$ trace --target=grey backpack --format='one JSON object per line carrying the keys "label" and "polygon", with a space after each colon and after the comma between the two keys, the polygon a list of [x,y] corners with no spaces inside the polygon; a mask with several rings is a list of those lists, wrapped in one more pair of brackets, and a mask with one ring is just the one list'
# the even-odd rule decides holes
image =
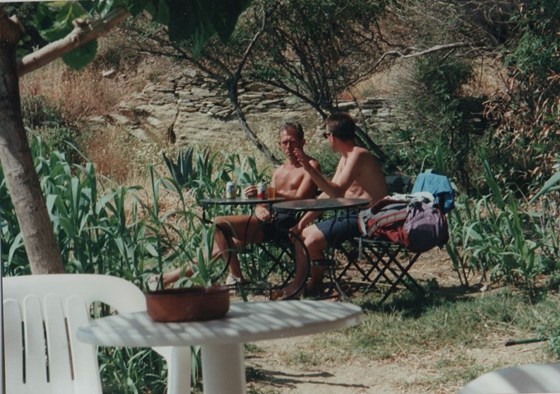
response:
{"label": "grey backpack", "polygon": [[431,249],[436,246],[441,247],[446,244],[449,238],[447,221],[444,215],[439,208],[435,207],[432,203],[419,202],[409,203],[409,211],[406,219],[403,225],[403,244],[410,250],[416,252],[424,252]]}

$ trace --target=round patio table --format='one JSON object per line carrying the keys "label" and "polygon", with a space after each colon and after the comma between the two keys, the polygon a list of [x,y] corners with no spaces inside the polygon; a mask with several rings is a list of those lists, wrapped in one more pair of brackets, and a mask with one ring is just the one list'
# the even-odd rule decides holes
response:
{"label": "round patio table", "polygon": [[319,198],[317,199],[310,199],[287,201],[273,204],[273,209],[280,211],[296,211],[298,212],[309,211],[350,210],[356,208],[362,208],[370,204],[370,200],[358,198]]}
{"label": "round patio table", "polygon": [[77,337],[82,342],[104,346],[150,347],[155,346],[189,346],[200,345],[202,350],[202,367],[204,392],[210,394],[241,394],[246,393],[245,369],[243,355],[243,343],[311,334],[348,327],[358,324],[364,316],[360,307],[354,304],[304,300],[298,301],[256,302],[234,303],[224,318],[202,322],[164,323],[152,321],[145,312],[140,312],[116,315],[93,320],[86,325],[78,328]]}
{"label": "round patio table", "polygon": [[203,209],[203,219],[205,219],[205,211],[207,207],[212,205],[231,206],[254,206],[262,204],[266,204],[270,206],[271,204],[280,202],[285,199],[279,197],[274,199],[244,198],[214,198],[200,199],[198,202]]}

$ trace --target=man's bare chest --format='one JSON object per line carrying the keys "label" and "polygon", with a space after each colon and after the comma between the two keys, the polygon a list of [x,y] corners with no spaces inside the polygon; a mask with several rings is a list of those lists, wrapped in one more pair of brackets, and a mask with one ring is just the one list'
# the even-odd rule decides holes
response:
{"label": "man's bare chest", "polygon": [[276,188],[280,188],[286,190],[293,190],[297,189],[300,185],[304,176],[303,170],[298,169],[284,169],[277,172],[275,179]]}

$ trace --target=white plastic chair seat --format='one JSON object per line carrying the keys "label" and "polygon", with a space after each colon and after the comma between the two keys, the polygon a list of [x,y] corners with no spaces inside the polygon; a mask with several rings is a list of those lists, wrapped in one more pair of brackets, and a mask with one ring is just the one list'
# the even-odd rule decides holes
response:
{"label": "white plastic chair seat", "polygon": [[502,369],[490,372],[483,375],[470,382],[461,389],[457,394],[465,394],[498,393],[502,394],[517,393],[560,393],[560,362],[556,363],[544,364],[529,364]]}
{"label": "white plastic chair seat", "polygon": [[[119,278],[103,275],[74,274],[36,275],[4,278],[4,323],[6,387],[7,394],[71,394],[102,394],[96,346],[80,342],[76,338],[76,329],[90,320],[90,305],[97,301],[108,305],[120,312],[133,312],[145,310],[145,298],[142,292],[130,282]],[[190,393],[190,347],[177,348],[154,348],[164,356],[168,364],[168,393]]]}

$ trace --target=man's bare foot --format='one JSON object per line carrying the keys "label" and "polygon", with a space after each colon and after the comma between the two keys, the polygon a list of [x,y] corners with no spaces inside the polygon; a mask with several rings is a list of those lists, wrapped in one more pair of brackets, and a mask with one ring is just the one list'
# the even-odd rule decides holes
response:
{"label": "man's bare foot", "polygon": [[225,282],[226,286],[234,286],[241,285],[245,283],[245,280],[241,277],[235,276],[230,273],[227,277]]}
{"label": "man's bare foot", "polygon": [[153,291],[157,289],[160,281],[160,276],[164,288],[170,287],[178,280],[182,277],[190,277],[193,273],[191,269],[184,270],[183,268],[177,268],[169,272],[158,275],[154,275],[148,279],[148,287]]}

